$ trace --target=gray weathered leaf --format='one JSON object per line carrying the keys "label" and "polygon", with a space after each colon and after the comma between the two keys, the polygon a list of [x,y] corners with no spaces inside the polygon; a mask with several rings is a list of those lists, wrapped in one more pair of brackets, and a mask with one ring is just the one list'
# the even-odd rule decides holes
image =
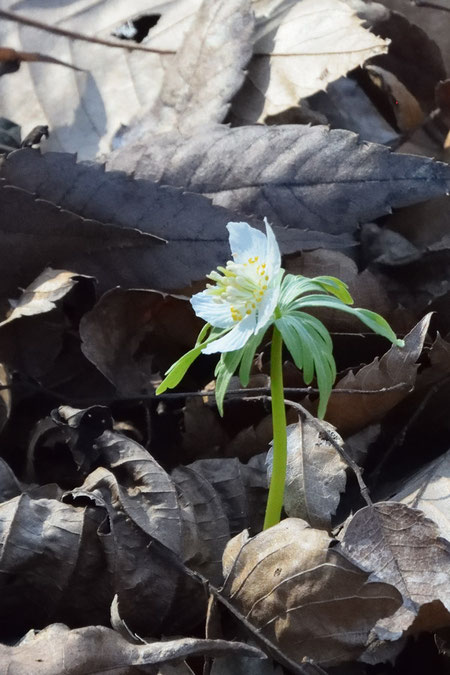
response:
{"label": "gray weathered leaf", "polygon": [[256,658],[265,658],[264,654],[257,648],[237,642],[230,642],[223,640],[205,640],[193,638],[184,638],[138,645],[128,642],[112,629],[101,626],[88,626],[71,630],[65,624],[51,624],[38,633],[31,632],[15,646],[0,645],[0,660],[8,673],[31,672],[35,675],[78,675],[83,672],[92,675],[128,675],[134,671],[135,667],[164,664],[194,656],[220,656],[230,654],[236,654]]}
{"label": "gray weathered leaf", "polygon": [[424,467],[408,480],[402,488],[392,499],[415,509],[419,509],[438,526],[443,537],[450,540],[450,450],[445,454]]}
{"label": "gray weathered leaf", "polygon": [[392,153],[384,146],[359,142],[357,135],[341,130],[330,130],[321,126],[282,125],[277,127],[250,126],[233,128],[216,125],[186,139],[175,133],[164,134],[152,139],[151,143],[135,143],[112,155],[108,163],[108,169],[122,169],[141,178],[149,178],[165,185],[173,185],[210,197],[214,204],[238,210],[242,213],[265,216],[276,225],[310,229],[333,233],[354,232],[358,224],[388,213],[395,206],[404,206],[444,193],[450,189],[450,167],[428,159]]}
{"label": "gray weathered leaf", "polygon": [[[36,194],[36,198],[12,187],[4,187],[0,194],[1,229],[7,233],[4,237],[6,277],[9,281],[8,292],[12,283],[19,284],[27,265],[33,268],[28,283],[49,264],[96,276],[103,291],[120,284],[124,287],[166,289],[182,288],[195,280],[200,280],[215,267],[229,259],[227,222],[246,219],[236,211],[238,204],[232,205],[232,211],[212,205],[209,199],[145,180],[134,180],[120,172],[105,172],[103,165],[92,163],[77,163],[74,156],[62,153],[49,153],[43,156],[33,150],[22,150],[11,154],[3,164],[0,173],[7,183]],[[284,254],[316,247],[340,248],[352,245],[352,237],[338,237],[317,232],[279,229],[275,233]],[[80,218],[91,218],[110,225],[81,221]],[[160,237],[169,242],[166,246],[154,237]]]}
{"label": "gray weathered leaf", "polygon": [[[329,530],[331,525],[331,517],[335,512],[346,483],[346,465],[337,451],[309,421],[300,418],[298,422],[287,427],[287,448],[288,454],[284,501],[284,507],[288,516],[303,519],[312,527]],[[331,425],[323,422],[328,432],[332,434],[338,444],[343,444],[342,440]],[[273,447],[267,457],[269,477],[271,473],[273,457]]]}
{"label": "gray weathered leaf", "polygon": [[[366,59],[387,51],[388,43],[362,27],[362,22],[347,5],[339,0],[304,0],[288,2],[284,0],[261,2],[254,3],[258,19],[255,34],[254,55],[250,63],[244,86],[233,102],[233,114],[248,123],[262,122],[267,115],[274,115],[299,104],[299,100],[326,88],[329,83],[364,63]],[[252,112],[259,107],[259,118]]]}
{"label": "gray weathered leaf", "polygon": [[395,586],[403,596],[403,606],[390,617],[381,621],[375,630],[380,638],[391,640],[398,640],[406,630],[415,633],[425,630],[431,631],[450,624],[450,543],[439,536],[439,528],[420,511],[409,507],[402,503],[386,502],[362,509],[353,516],[347,527],[342,541],[339,547],[353,562],[372,574],[372,578]]}
{"label": "gray weathered leaf", "polygon": [[254,19],[250,0],[204,0],[196,13],[179,49],[167,66],[158,97],[150,109],[140,115],[140,121],[132,125],[131,130],[123,139],[127,144],[131,138],[146,137],[175,128],[185,134],[202,125],[215,122],[219,123],[224,120],[232,98],[244,80],[244,69],[252,53],[252,39]]}
{"label": "gray weathered leaf", "polygon": [[[16,120],[27,133],[37,124],[49,124],[50,136],[46,146],[51,150],[77,152],[81,159],[93,159],[98,152],[108,152],[112,138],[120,125],[129,123],[131,119],[156,97],[161,84],[165,66],[181,43],[184,32],[188,30],[199,3],[187,2],[162,2],[158,0],[135,0],[132,6],[125,0],[81,0],[38,6],[31,0],[25,0],[18,5],[13,0],[4,0],[2,8],[59,29],[76,32],[117,43],[117,48],[75,39],[11,21],[1,20],[0,39],[2,44],[29,51],[42,51],[42,44],[46,46],[46,52],[84,70],[75,73],[56,65],[33,63],[23,64],[19,72],[12,77],[0,78],[0,109],[3,116]],[[126,49],[131,44],[114,38],[113,31],[129,20],[149,14],[162,16],[142,46],[132,43],[136,50]],[[164,53],[145,51],[142,47],[154,47]]]}
{"label": "gray weathered leaf", "polygon": [[389,584],[368,581],[368,574],[329,546],[331,541],[324,531],[311,529],[303,520],[290,518],[246,541],[241,535],[231,541],[224,554],[225,568],[229,572],[223,589],[224,595],[243,616],[266,638],[277,645],[287,657],[297,662],[309,657],[321,665],[329,666],[355,659],[364,649],[369,632],[380,618],[392,614],[401,604],[400,594]]}

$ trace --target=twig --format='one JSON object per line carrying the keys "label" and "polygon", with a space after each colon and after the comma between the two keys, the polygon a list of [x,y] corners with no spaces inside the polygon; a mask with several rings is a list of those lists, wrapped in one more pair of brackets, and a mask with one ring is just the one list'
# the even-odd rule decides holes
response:
{"label": "twig", "polygon": [[135,50],[161,54],[172,54],[177,53],[173,50],[166,50],[149,47],[134,43],[127,44],[110,40],[88,36],[74,31],[71,31],[54,26],[50,26],[45,23],[11,12],[0,10],[0,18],[31,26],[41,30],[73,39],[115,48],[125,49],[129,51]]}
{"label": "twig", "polygon": [[[368,489],[362,477],[361,471],[359,467],[356,463],[343,447],[339,445],[325,427],[307,410],[300,404],[291,400],[285,399],[285,404],[291,406],[300,413],[302,417],[308,420],[315,428],[321,434],[326,437],[328,441],[336,450],[353,471],[357,479],[361,494],[361,495],[369,507],[373,506],[373,503],[370,497]],[[270,400],[271,396],[258,396],[256,397],[248,397],[248,400]]]}

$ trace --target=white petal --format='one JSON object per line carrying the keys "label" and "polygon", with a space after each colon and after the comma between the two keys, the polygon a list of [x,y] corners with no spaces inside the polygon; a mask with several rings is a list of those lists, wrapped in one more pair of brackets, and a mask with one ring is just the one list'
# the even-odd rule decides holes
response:
{"label": "white petal", "polygon": [[255,330],[255,333],[261,329],[269,320],[273,314],[279,298],[280,288],[279,284],[277,283],[268,288],[258,306],[258,318]]}
{"label": "white petal", "polygon": [[216,302],[213,296],[205,291],[193,295],[190,301],[192,306],[197,316],[198,316],[213,326],[220,328],[230,328],[234,323],[231,313],[229,304],[225,302]]}
{"label": "white petal", "polygon": [[268,273],[271,279],[277,275],[281,266],[281,256],[279,247],[272,229],[267,220],[267,218],[264,218],[267,236],[267,247],[265,257]]}
{"label": "white petal", "polygon": [[229,233],[229,240],[234,262],[241,263],[246,263],[248,259],[258,257],[263,261],[265,260],[267,245],[267,241],[266,237],[263,233],[244,222],[230,222],[227,226]]}
{"label": "white petal", "polygon": [[256,315],[254,313],[236,324],[236,325],[231,331],[224,336],[212,342],[203,349],[201,353],[210,354],[218,352],[227,352],[234,351],[243,347],[246,343],[248,339],[254,332],[256,321]]}

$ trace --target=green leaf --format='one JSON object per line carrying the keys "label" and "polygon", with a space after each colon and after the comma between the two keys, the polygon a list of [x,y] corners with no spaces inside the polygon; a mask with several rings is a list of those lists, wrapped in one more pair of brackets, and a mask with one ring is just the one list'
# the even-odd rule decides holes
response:
{"label": "green leaf", "polygon": [[291,309],[295,308],[295,300],[306,293],[321,293],[333,295],[339,299],[345,304],[353,304],[353,300],[345,283],[337,278],[329,276],[321,276],[313,278],[309,278],[298,275],[297,276],[289,274],[285,276],[282,284],[279,307],[283,314]]}
{"label": "green leaf", "polygon": [[232,376],[237,368],[245,350],[245,346],[239,350],[222,353],[215,370],[216,380],[216,385],[215,394],[216,402],[220,415],[223,416],[223,403],[225,394]]}
{"label": "green leaf", "polygon": [[243,349],[242,359],[240,365],[239,376],[242,386],[245,387],[248,385],[251,367],[252,365],[256,350],[262,341],[265,334],[272,322],[271,321],[263,327],[258,333],[250,338]]}
{"label": "green leaf", "polygon": [[404,341],[397,338],[394,332],[391,328],[386,320],[378,314],[372,311],[364,309],[350,307],[341,303],[339,299],[331,297],[325,297],[321,295],[310,295],[295,302],[296,308],[315,307],[328,307],[349,313],[355,316],[372,330],[376,333],[386,338],[396,345],[401,347],[404,346]]}
{"label": "green leaf", "polygon": [[304,313],[296,311],[286,315],[276,321],[276,326],[280,331],[287,347],[290,352],[295,363],[303,372],[305,383],[309,385],[316,373],[317,384],[319,391],[319,405],[318,414],[320,418],[324,417],[328,401],[336,375],[336,368],[332,352],[332,343],[331,338],[326,328],[319,320]]}
{"label": "green leaf", "polygon": [[226,330],[213,328],[208,339],[202,342],[202,340],[208,333],[211,327],[207,322],[200,332],[194,348],[189,351],[177,360],[165,373],[166,376],[156,390],[156,395],[163,393],[168,389],[176,387],[183,378],[189,368],[201,353],[205,346],[219,337],[226,332]]}

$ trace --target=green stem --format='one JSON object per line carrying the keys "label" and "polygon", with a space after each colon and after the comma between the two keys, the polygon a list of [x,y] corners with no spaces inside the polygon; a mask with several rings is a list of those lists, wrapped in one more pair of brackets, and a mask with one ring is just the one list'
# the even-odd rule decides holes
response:
{"label": "green stem", "polygon": [[280,522],[283,503],[286,474],[287,454],[287,437],[282,368],[282,336],[278,329],[274,326],[271,348],[271,398],[273,433],[273,454],[272,473],[265,516],[264,530]]}

